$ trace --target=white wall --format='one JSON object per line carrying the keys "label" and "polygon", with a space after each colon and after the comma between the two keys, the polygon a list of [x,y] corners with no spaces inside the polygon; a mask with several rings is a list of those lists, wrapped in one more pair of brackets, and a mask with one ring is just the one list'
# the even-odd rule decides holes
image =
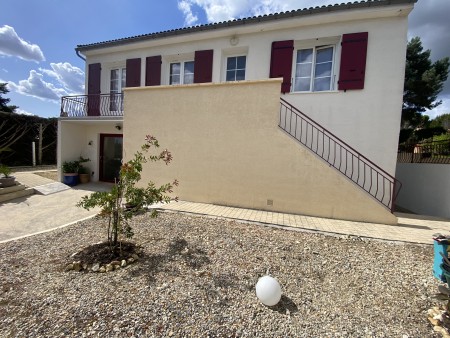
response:
{"label": "white wall", "polygon": [[403,186],[398,197],[397,205],[419,214],[443,217],[450,219],[450,166],[445,164],[397,163],[396,177],[402,182]]}
{"label": "white wall", "polygon": [[60,181],[61,179],[61,164],[65,161],[73,161],[79,159],[80,156],[91,159],[90,161],[82,165],[90,169],[91,175],[91,181],[99,181],[99,167],[100,145],[100,134],[122,134],[114,127],[118,125],[122,126],[122,120],[111,120],[107,121],[99,120],[68,120],[60,119],[58,123],[58,173]]}
{"label": "white wall", "polygon": [[[109,92],[109,76],[111,68],[124,67],[126,58],[141,58],[141,85],[145,85],[145,60],[147,56],[162,55],[162,84],[168,84],[170,62],[186,60],[193,60],[195,50],[214,49],[213,70],[213,82],[224,82],[225,59],[228,55],[239,54],[247,54],[246,80],[256,80],[269,78],[271,47],[271,42],[292,39],[298,42],[315,42],[332,37],[336,42],[336,55],[334,67],[334,88],[337,88],[337,81],[339,77],[340,41],[343,33],[369,32],[365,86],[364,90],[334,91],[313,93],[292,93],[284,97],[306,114],[321,124],[392,175],[395,173],[396,153],[400,123],[406,45],[407,41],[407,16],[412,7],[411,4],[386,8],[372,8],[359,10],[328,13],[250,26],[245,25],[205,32],[172,37],[101,49],[86,52],[87,60],[86,64],[102,62],[102,93]],[[232,46],[229,39],[233,36],[238,36],[238,45]]]}

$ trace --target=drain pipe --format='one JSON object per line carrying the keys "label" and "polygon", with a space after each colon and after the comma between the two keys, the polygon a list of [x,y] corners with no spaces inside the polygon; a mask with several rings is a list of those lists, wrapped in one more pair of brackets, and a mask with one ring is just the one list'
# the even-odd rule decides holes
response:
{"label": "drain pipe", "polygon": [[79,50],[76,49],[76,55],[84,61],[86,61],[86,58],[81,55]]}

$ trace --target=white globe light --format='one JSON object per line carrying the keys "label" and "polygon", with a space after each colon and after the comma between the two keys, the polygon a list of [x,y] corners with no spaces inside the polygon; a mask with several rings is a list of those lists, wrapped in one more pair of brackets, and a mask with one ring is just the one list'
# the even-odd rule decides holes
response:
{"label": "white globe light", "polygon": [[282,294],[280,285],[276,279],[267,275],[260,278],[259,279],[256,285],[256,294],[258,298],[264,305],[269,306],[273,306],[277,304],[280,300]]}

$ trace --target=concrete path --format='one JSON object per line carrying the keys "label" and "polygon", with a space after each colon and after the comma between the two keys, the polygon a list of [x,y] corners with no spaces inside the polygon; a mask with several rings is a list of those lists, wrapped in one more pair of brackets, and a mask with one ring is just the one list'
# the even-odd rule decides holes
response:
{"label": "concrete path", "polygon": [[[436,233],[450,235],[450,220],[409,214],[397,214],[399,221],[397,226],[329,219],[248,209],[220,206],[210,204],[181,201],[155,207],[163,210],[209,216],[281,227],[288,229],[300,231],[311,231],[334,234],[344,234],[385,240],[427,244],[433,244],[432,235]],[[47,195],[35,195],[6,202],[0,205],[0,243],[14,239],[50,230],[91,217],[97,213],[99,209],[88,211],[75,206],[81,197],[94,191],[104,191],[109,189],[112,185],[101,183],[89,183]],[[55,181],[27,172],[29,173],[15,173],[17,180],[30,187],[42,186],[55,183]]]}
{"label": "concrete path", "polygon": [[[80,200],[82,196],[92,193],[94,191],[103,191],[110,188],[110,184],[96,183],[84,184],[62,191],[47,195],[36,194],[31,196],[16,199],[0,204],[0,242],[3,242],[22,237],[50,230],[91,217],[98,213],[99,209],[95,209],[88,211],[82,208],[76,207],[76,203]],[[54,184],[55,181],[30,173],[15,173],[16,179],[21,183],[30,187],[41,186],[44,184]]]}
{"label": "concrete path", "polygon": [[435,233],[441,233],[446,235],[450,235],[450,220],[410,214],[396,214],[398,218],[398,225],[394,226],[383,224],[356,222],[280,213],[230,207],[220,206],[209,204],[181,201],[159,206],[160,209],[181,212],[246,221],[278,226],[295,230],[305,230],[336,234],[344,234],[385,240],[427,244],[433,244],[432,235]]}

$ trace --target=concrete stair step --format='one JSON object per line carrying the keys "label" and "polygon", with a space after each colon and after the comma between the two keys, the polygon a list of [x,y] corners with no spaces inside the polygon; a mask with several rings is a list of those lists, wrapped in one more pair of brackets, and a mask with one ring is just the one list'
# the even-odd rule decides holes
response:
{"label": "concrete stair step", "polygon": [[[0,194],[0,203],[2,203],[19,198],[29,196],[34,194],[35,192],[33,188],[26,188],[26,187],[22,185],[20,186],[25,188],[23,189],[22,189],[14,191],[8,193],[4,193]],[[8,188],[4,188],[2,189],[6,189]]]}
{"label": "concrete stair step", "polygon": [[19,183],[16,183],[16,185],[9,187],[4,188],[0,188],[0,196],[3,195],[18,191],[27,189],[26,188],[26,186]]}

